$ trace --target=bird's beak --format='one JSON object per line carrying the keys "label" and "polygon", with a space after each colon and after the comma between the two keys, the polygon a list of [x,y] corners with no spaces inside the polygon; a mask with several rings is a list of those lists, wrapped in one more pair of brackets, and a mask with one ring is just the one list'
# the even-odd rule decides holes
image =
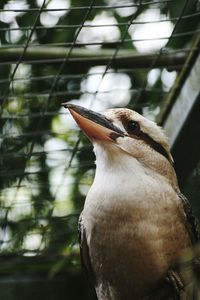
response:
{"label": "bird's beak", "polygon": [[66,103],[61,104],[66,108],[68,108],[75,121],[88,137],[92,140],[108,141],[112,142],[116,140],[118,136],[124,136],[124,133],[118,128],[109,120],[103,115],[77,105],[70,104]]}

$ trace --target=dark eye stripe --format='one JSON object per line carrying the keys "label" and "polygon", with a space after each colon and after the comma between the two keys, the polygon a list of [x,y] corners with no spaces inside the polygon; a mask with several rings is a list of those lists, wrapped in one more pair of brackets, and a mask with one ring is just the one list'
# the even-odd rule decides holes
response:
{"label": "dark eye stripe", "polygon": [[147,134],[143,132],[140,128],[139,124],[136,122],[134,123],[138,124],[138,129],[134,131],[131,132],[130,128],[129,127],[130,120],[128,120],[125,118],[121,118],[121,120],[123,124],[124,128],[125,128],[129,135],[142,140],[148,144],[149,146],[162,155],[171,163],[171,160],[168,153],[162,145],[154,140]]}
{"label": "dark eye stripe", "polygon": [[171,163],[171,160],[168,153],[162,145],[155,141],[147,134],[141,131],[140,130],[140,134],[141,135],[137,136],[143,140],[156,151],[162,155]]}

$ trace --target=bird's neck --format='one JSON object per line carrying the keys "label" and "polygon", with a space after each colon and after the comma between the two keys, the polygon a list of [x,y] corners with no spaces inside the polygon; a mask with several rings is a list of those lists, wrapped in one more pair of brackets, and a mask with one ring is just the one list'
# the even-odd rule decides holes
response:
{"label": "bird's neck", "polygon": [[106,173],[109,171],[113,172],[117,170],[118,170],[118,172],[123,170],[127,172],[138,164],[137,160],[129,155],[113,144],[107,143],[101,144],[95,143],[94,146],[94,150],[96,157],[96,172],[102,172],[102,171]]}
{"label": "bird's neck", "polygon": [[100,144],[94,144],[94,150],[96,157],[96,164],[95,183],[105,186],[106,185],[112,185],[113,183],[121,185],[128,182],[134,181],[135,183],[140,180],[141,177],[145,177],[146,173],[152,173],[152,170],[146,170],[145,166],[142,165],[138,160],[114,145],[105,143],[104,145]]}
{"label": "bird's neck", "polygon": [[160,172],[156,172],[156,169],[150,167],[132,156],[121,149],[115,145],[110,143],[94,143],[94,150],[96,157],[96,169],[95,180],[102,180],[102,176],[107,180],[112,180],[112,177],[130,178],[130,182],[133,178],[139,180],[147,176],[150,177],[157,178],[158,180],[165,181],[172,185],[173,189],[178,189],[175,172],[173,171],[173,167],[169,166],[169,172],[165,172],[162,175]]}

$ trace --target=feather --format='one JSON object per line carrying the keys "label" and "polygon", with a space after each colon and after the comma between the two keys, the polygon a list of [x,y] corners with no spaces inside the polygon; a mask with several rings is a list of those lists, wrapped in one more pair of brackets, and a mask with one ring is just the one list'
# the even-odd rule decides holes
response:
{"label": "feather", "polygon": [[94,286],[96,283],[95,275],[94,274],[91,263],[90,259],[89,248],[87,243],[86,234],[84,226],[82,219],[82,215],[80,215],[78,223],[78,233],[80,249],[80,255],[82,267],[83,267],[89,279]]}
{"label": "feather", "polygon": [[179,193],[179,197],[182,203],[183,207],[186,217],[186,226],[188,231],[190,235],[191,240],[193,245],[197,244],[199,241],[199,233],[197,227],[198,229],[198,222],[197,218],[193,215],[190,203],[189,202],[185,196],[181,193]]}

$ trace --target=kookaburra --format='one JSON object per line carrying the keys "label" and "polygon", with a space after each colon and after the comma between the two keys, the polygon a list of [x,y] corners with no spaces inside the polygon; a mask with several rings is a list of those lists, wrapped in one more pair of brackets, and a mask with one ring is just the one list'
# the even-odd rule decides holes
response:
{"label": "kookaburra", "polygon": [[93,145],[96,158],[96,171],[94,181],[87,195],[84,207],[79,220],[80,245],[82,262],[94,285],[99,300],[142,300],[180,299],[184,294],[184,284],[177,266],[177,262],[184,249],[192,247],[198,240],[198,235],[195,220],[191,212],[190,205],[186,199],[180,192],[167,139],[162,129],[153,122],[132,110],[121,108],[107,110],[103,115],[76,105],[64,103],[64,107],[68,108],[73,117],[79,126],[89,138]]}

